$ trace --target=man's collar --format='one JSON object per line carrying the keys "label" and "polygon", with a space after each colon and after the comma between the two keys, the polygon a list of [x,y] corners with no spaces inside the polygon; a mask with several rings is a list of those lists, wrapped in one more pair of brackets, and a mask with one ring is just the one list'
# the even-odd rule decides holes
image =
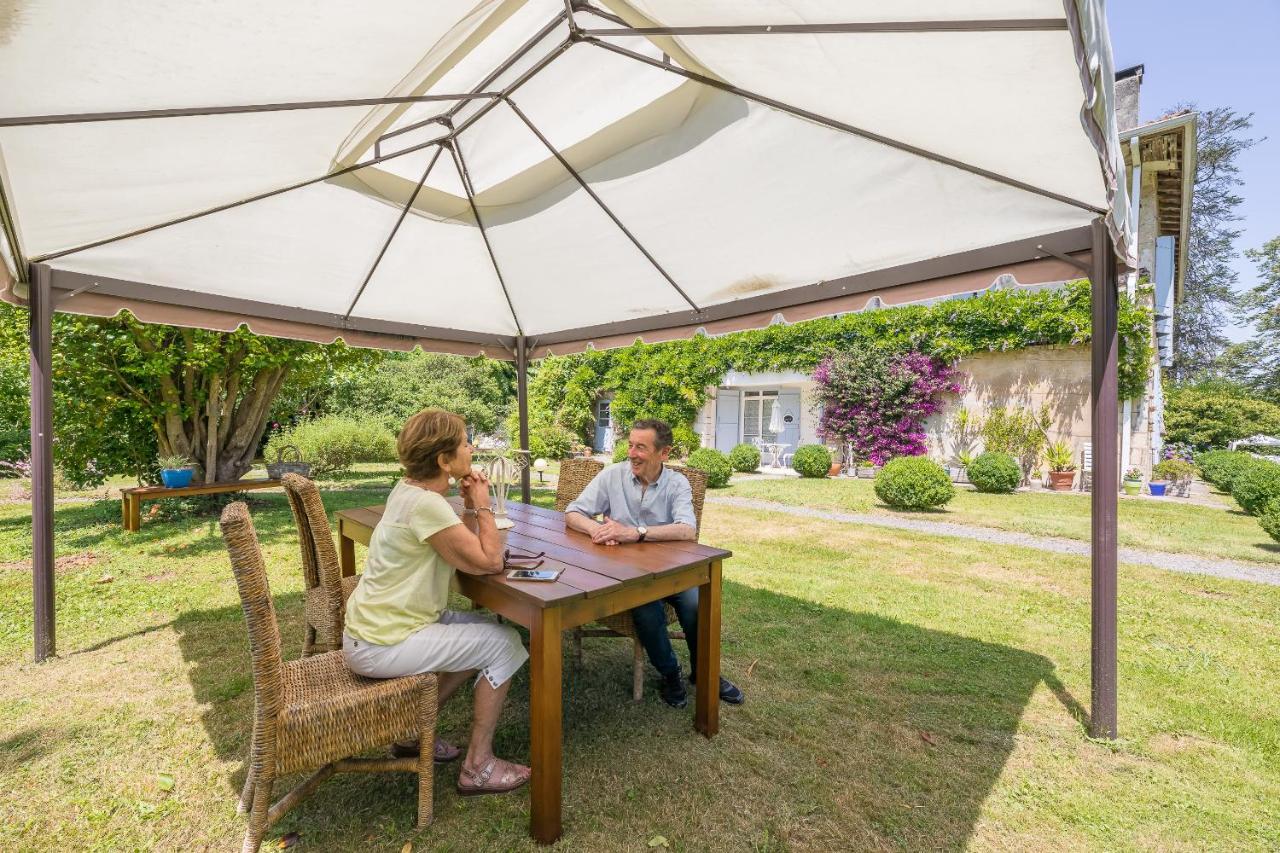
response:
{"label": "man's collar", "polygon": [[661,467],[657,476],[652,483],[645,483],[635,474],[634,470],[628,466],[628,473],[632,480],[647,486],[655,486],[668,474],[668,469],[664,462]]}

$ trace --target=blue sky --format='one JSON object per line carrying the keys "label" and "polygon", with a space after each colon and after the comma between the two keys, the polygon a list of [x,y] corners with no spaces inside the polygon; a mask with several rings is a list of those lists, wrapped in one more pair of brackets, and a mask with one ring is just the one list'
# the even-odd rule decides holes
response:
{"label": "blue sky", "polygon": [[[1140,106],[1142,122],[1153,120],[1179,102],[1194,101],[1201,107],[1231,106],[1240,114],[1254,113],[1253,137],[1269,137],[1239,158],[1244,203],[1240,206],[1242,236],[1237,243],[1238,250],[1257,247],[1280,234],[1280,0],[1219,0],[1215,4],[1197,0],[1108,0],[1107,9],[1116,68],[1145,64]],[[1241,255],[1233,264],[1240,274],[1239,288],[1246,289],[1256,283],[1256,269]],[[1236,327],[1229,331],[1234,340],[1248,336],[1248,329]]]}

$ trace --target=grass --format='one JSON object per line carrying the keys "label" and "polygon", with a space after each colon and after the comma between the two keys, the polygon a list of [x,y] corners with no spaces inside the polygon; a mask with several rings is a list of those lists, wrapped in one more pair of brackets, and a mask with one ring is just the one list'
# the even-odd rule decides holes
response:
{"label": "grass", "polygon": [[[1121,741],[1096,743],[1085,735],[1089,652],[1087,559],[707,505],[703,539],[734,550],[724,573],[724,670],[747,690],[747,705],[722,710],[722,733],[710,742],[691,732],[691,712],[666,709],[650,689],[643,704],[628,701],[630,649],[623,642],[588,639],[585,667],[566,666],[563,850],[644,850],[660,834],[672,850],[989,849],[1274,849],[1280,845],[1280,724],[1273,691],[1280,678],[1280,588],[1121,566],[1119,624]],[[233,806],[241,783],[252,701],[244,625],[212,511],[173,503],[131,536],[119,530],[118,502],[58,504],[59,659],[37,666],[26,663],[30,646],[29,518],[23,504],[0,505],[0,752],[0,849],[225,849],[237,844],[244,827]],[[419,834],[413,830],[413,782],[410,776],[339,776],[276,827],[270,838],[297,831],[304,849],[536,849],[527,837],[527,794],[463,801],[452,790],[455,769],[436,770],[436,824]],[[248,499],[268,557],[288,656],[297,654],[301,640],[300,575],[293,524],[282,495],[257,491]],[[499,752],[527,758],[527,670],[519,674],[497,735]],[[326,491],[329,510],[377,502],[378,472],[371,471],[350,491]],[[456,738],[466,733],[467,703],[447,707],[441,727]]]}
{"label": "grass", "polygon": [[[1090,499],[1086,493],[1020,492],[1011,495],[985,494],[962,488],[944,509],[926,512],[895,510],[881,503],[873,491],[873,480],[849,478],[827,479],[759,478],[734,481],[729,487],[714,494],[773,501],[785,504],[860,513],[885,514],[965,524],[1086,541],[1090,540]],[[1262,530],[1256,519],[1245,514],[1228,496],[1221,495],[1222,507],[1204,506],[1170,498],[1164,501],[1120,498],[1118,510],[1119,540],[1121,546],[1280,565],[1280,547]]]}

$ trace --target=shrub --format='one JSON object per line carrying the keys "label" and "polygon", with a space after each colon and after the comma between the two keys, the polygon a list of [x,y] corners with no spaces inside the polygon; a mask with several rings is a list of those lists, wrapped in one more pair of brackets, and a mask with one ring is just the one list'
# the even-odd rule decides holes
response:
{"label": "shrub", "polygon": [[1251,515],[1258,515],[1272,500],[1280,499],[1280,464],[1256,459],[1233,480],[1231,494],[1245,511]]}
{"label": "shrub", "polygon": [[975,459],[966,469],[970,481],[979,492],[994,493],[1012,493],[1022,480],[1022,471],[1017,461],[1009,453],[985,452]]}
{"label": "shrub", "polygon": [[794,452],[792,467],[804,478],[821,478],[827,476],[832,464],[831,452],[824,446],[818,444],[802,445]]}
{"label": "shrub", "polygon": [[1275,541],[1280,542],[1280,500],[1274,500],[1269,502],[1259,516],[1259,520],[1260,524],[1264,530]]}
{"label": "shrub", "polygon": [[1256,434],[1280,434],[1280,406],[1258,398],[1242,386],[1220,380],[1209,380],[1195,384],[1176,386],[1166,390],[1165,437],[1168,442],[1185,443],[1198,447],[1223,447],[1232,441]]}
{"label": "shrub", "polygon": [[731,465],[735,471],[747,473],[756,471],[760,467],[761,456],[760,449],[753,445],[744,443],[736,446],[731,450],[728,456]]}
{"label": "shrub", "polygon": [[613,452],[612,461],[616,463],[623,461],[628,458],[629,446],[629,441],[625,440],[618,440],[615,445]]}
{"label": "shrub", "polygon": [[1205,480],[1223,491],[1230,492],[1233,481],[1247,467],[1256,460],[1245,452],[1222,450],[1216,450],[1195,455],[1195,461]]}
{"label": "shrub", "polygon": [[700,448],[692,452],[686,461],[689,467],[696,468],[706,473],[709,488],[719,488],[727,485],[733,472],[729,459],[723,452],[710,448]]}
{"label": "shrub", "polygon": [[310,462],[313,476],[347,471],[356,462],[396,462],[395,437],[387,427],[377,420],[357,420],[341,416],[331,415],[299,423],[270,437],[264,452],[265,457],[269,462],[276,458],[277,449],[289,444],[298,447],[304,461]]}
{"label": "shrub", "polygon": [[1170,458],[1162,461],[1154,466],[1152,470],[1152,479],[1157,481],[1180,482],[1190,480],[1195,472],[1195,466],[1181,458]]}
{"label": "shrub", "polygon": [[889,461],[877,475],[874,482],[874,489],[878,497],[887,504],[893,507],[909,509],[925,509],[944,505],[954,497],[955,489],[944,469],[937,463],[926,457],[902,457]]}
{"label": "shrub", "polygon": [[1008,454],[1020,463],[1024,477],[1036,468],[1046,440],[1046,431],[1052,423],[1047,402],[1036,412],[1026,409],[998,409],[991,412],[982,424],[980,431],[983,438],[984,450]]}
{"label": "shrub", "polygon": [[560,460],[568,457],[579,440],[571,430],[558,424],[544,422],[530,426],[529,443],[530,454],[534,458],[544,458],[550,460]]}

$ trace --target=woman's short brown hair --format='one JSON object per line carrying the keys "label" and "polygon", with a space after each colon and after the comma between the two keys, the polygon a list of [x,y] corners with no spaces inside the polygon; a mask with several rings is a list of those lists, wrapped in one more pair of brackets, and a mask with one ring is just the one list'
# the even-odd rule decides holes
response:
{"label": "woman's short brown hair", "polygon": [[399,459],[409,477],[418,480],[432,479],[441,472],[439,454],[453,454],[466,438],[466,425],[461,417],[445,410],[429,408],[419,412],[408,419],[401,430],[397,440],[397,451]]}

